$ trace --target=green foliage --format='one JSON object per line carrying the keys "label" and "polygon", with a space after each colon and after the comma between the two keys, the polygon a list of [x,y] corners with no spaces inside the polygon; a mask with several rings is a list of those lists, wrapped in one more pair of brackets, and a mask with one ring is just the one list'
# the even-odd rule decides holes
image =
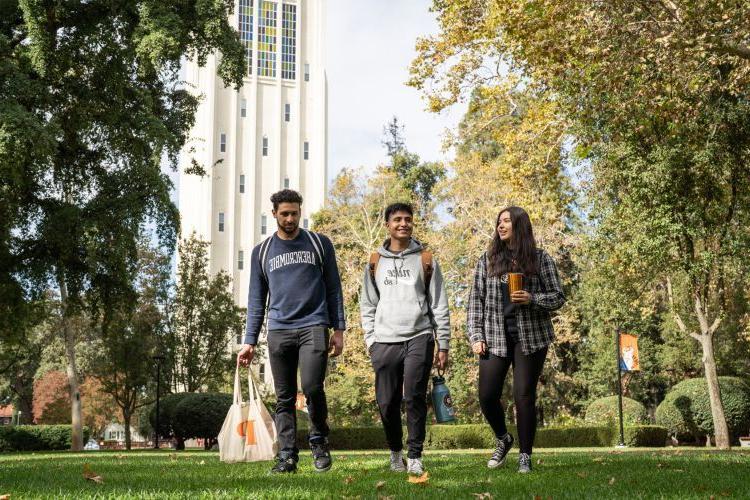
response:
{"label": "green foliage", "polygon": [[[161,397],[159,403],[159,420],[158,431],[160,436],[164,438],[170,438],[176,435],[174,428],[174,416],[177,405],[191,393],[176,393],[167,395]],[[157,429],[156,420],[156,405],[154,404],[149,412],[149,421],[152,429]]]}
{"label": "green foliage", "polygon": [[184,387],[188,392],[195,392],[205,386],[214,391],[224,384],[234,367],[226,346],[243,332],[245,321],[244,309],[236,306],[231,291],[231,277],[223,270],[214,276],[210,275],[208,256],[209,243],[199,239],[194,233],[180,243],[176,294],[171,304],[168,329],[163,348],[167,358],[166,365],[174,386]]}
{"label": "green foliage", "polygon": [[[570,427],[538,427],[534,448],[586,447],[613,447],[619,440],[619,433],[614,426],[604,425],[590,425]],[[433,449],[494,448],[494,435],[490,427],[485,424],[461,424],[457,425],[432,425],[427,427],[425,445],[427,449]],[[383,427],[339,427],[331,429],[329,440],[333,449],[344,450],[379,449],[387,447]],[[624,429],[626,446],[659,447],[666,445],[667,429],[663,427],[650,425],[627,425]],[[297,444],[300,448],[307,446],[307,432],[298,431]],[[517,436],[515,426],[508,426],[509,433]]]}
{"label": "green foliage", "polygon": [[174,433],[184,439],[196,438],[215,439],[219,434],[221,427],[232,404],[233,396],[229,394],[217,393],[188,393],[175,405],[171,418],[171,423]]}
{"label": "green foliage", "polygon": [[[681,382],[672,388],[663,401],[657,408],[656,417],[657,424],[666,427],[671,435],[681,439],[693,438],[697,441],[703,437],[713,434],[714,430],[706,378],[693,378]],[[722,402],[730,434],[735,439],[742,435],[746,435],[750,429],[750,386],[740,378],[734,377],[719,377],[719,384]]]}
{"label": "green foliage", "polygon": [[[618,396],[609,396],[594,400],[587,408],[585,418],[586,422],[594,424],[608,424],[610,425],[619,424]],[[639,402],[630,398],[622,397],[623,411],[623,420],[626,425],[643,424],[648,422],[648,415],[645,407]]]}
{"label": "green foliage", "polygon": [[[70,449],[71,443],[72,430],[70,425],[22,425],[18,426],[8,425],[6,426],[0,426],[0,452],[17,451],[60,450]],[[83,427],[83,438],[84,442],[88,440],[89,434],[89,428]]]}

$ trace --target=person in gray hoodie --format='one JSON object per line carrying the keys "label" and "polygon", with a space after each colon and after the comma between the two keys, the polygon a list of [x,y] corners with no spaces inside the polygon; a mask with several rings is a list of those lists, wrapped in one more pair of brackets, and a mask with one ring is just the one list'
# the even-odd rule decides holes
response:
{"label": "person in gray hoodie", "polygon": [[[365,340],[375,373],[376,398],[391,454],[390,469],[422,475],[424,469],[421,459],[425,434],[427,407],[426,395],[430,371],[434,361],[441,370],[447,366],[450,335],[449,308],[441,272],[437,263],[418,241],[412,237],[413,227],[413,209],[409,204],[395,203],[385,208],[384,217],[389,237],[372,257],[365,271],[360,298],[361,317]],[[401,401],[406,407],[408,459],[406,468],[402,455]],[[435,356],[435,341],[438,345],[438,352]]]}

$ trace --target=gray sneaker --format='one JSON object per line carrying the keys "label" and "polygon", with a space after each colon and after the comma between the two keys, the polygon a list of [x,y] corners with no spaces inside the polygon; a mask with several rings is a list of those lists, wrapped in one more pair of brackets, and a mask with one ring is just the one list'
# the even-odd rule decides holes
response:
{"label": "gray sneaker", "polygon": [[390,451],[390,470],[396,472],[405,472],[407,469],[403,457],[402,451],[396,451],[398,452]]}
{"label": "gray sneaker", "polygon": [[496,437],[496,447],[490,459],[487,463],[487,467],[493,469],[501,466],[505,463],[507,455],[513,445],[514,439],[510,434],[508,434],[502,439]]}
{"label": "gray sneaker", "polygon": [[519,453],[519,458],[518,473],[530,473],[532,469],[531,458],[530,454],[524,453]]}
{"label": "gray sneaker", "polygon": [[422,463],[421,458],[408,458],[407,463],[407,473],[420,476],[424,474],[424,468]]}

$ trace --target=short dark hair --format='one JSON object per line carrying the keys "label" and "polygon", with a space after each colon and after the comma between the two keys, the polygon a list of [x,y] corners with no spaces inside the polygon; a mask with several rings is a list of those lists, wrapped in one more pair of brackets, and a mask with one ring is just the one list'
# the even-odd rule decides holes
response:
{"label": "short dark hair", "polygon": [[396,202],[398,203],[393,203],[387,206],[384,211],[384,216],[385,222],[389,221],[390,216],[397,212],[405,212],[413,216],[413,209],[412,204]]}
{"label": "short dark hair", "polygon": [[284,203],[297,203],[301,206],[303,200],[301,195],[296,191],[289,189],[284,189],[280,191],[273,194],[270,199],[273,205],[273,209],[277,211],[279,204]]}

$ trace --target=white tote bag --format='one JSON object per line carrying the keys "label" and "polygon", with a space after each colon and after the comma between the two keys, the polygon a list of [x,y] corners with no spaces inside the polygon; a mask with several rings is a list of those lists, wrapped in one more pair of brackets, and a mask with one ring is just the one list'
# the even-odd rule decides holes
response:
{"label": "white tote bag", "polygon": [[245,462],[270,460],[275,457],[277,450],[276,431],[274,422],[262,401],[256,388],[249,369],[248,376],[249,399],[244,403],[242,399],[238,364],[236,368],[234,384],[234,401],[230,408],[218,437],[220,460],[224,462]]}

